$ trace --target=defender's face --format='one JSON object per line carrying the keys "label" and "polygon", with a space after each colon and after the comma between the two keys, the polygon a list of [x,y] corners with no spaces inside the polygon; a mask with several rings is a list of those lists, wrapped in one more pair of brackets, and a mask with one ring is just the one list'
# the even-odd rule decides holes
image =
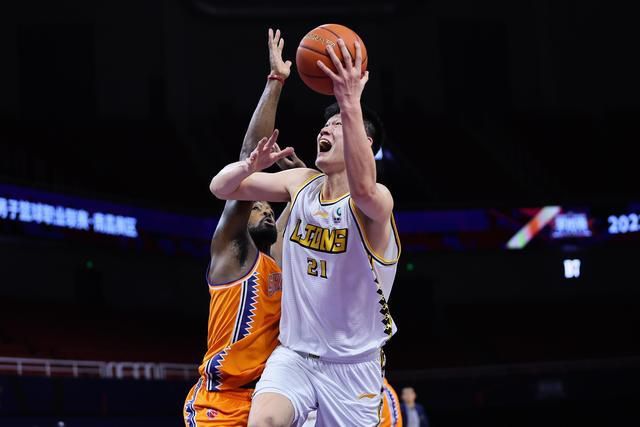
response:
{"label": "defender's face", "polygon": [[344,167],[343,142],[343,138],[342,123],[340,114],[336,114],[329,119],[318,135],[317,140],[317,151],[316,166],[322,171],[326,173],[333,172]]}
{"label": "defender's face", "polygon": [[262,229],[274,229],[275,231],[276,226],[274,214],[273,210],[268,202],[264,202],[258,201],[259,202],[254,202],[249,219],[248,224],[249,230]]}

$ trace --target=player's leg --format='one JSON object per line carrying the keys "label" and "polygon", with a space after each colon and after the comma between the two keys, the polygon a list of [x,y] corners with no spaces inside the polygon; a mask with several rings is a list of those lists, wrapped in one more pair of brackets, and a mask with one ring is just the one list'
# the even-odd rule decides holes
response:
{"label": "player's leg", "polygon": [[317,427],[344,426],[362,427],[377,426],[380,422],[380,412],[382,400],[382,369],[379,360],[347,364],[334,363],[330,364],[319,362],[318,374],[312,380],[318,399]]}
{"label": "player's leg", "polygon": [[256,387],[249,418],[249,427],[302,426],[307,415],[316,405],[316,400],[313,388],[308,378],[308,369],[305,365],[306,360],[294,352],[280,345],[271,355],[268,360],[261,378]]}
{"label": "player's leg", "polygon": [[262,392],[254,397],[252,402],[248,425],[250,427],[288,427],[292,425],[294,421],[295,413],[293,405],[289,398],[277,392]]}

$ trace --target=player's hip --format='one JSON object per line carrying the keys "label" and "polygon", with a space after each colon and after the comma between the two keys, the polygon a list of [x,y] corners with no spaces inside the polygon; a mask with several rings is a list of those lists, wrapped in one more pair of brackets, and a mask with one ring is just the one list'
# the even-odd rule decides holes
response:
{"label": "player's hip", "polygon": [[363,328],[359,334],[353,332],[353,338],[346,332],[344,328],[340,329],[327,330],[325,334],[317,333],[322,329],[312,324],[308,324],[294,328],[282,322],[279,339],[281,344],[291,350],[307,355],[311,358],[333,363],[356,363],[376,360],[380,359],[381,349],[391,336],[384,328],[384,325],[380,321],[380,327],[367,333]]}
{"label": "player's hip", "polygon": [[245,426],[247,425],[253,391],[254,382],[247,384],[246,388],[240,388],[217,391],[211,391],[207,390],[207,382],[205,378],[200,378],[198,382],[193,386],[186,397],[183,412],[186,427],[225,426]]}

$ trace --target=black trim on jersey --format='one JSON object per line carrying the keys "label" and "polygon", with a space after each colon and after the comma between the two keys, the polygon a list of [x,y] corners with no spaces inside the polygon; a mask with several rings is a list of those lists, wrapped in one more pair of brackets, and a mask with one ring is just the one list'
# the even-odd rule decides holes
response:
{"label": "black trim on jersey", "polygon": [[381,308],[379,311],[383,318],[382,322],[384,326],[384,333],[388,336],[387,341],[390,339],[393,333],[393,319],[391,315],[390,310],[379,281],[376,269],[375,269],[373,264],[374,260],[372,256],[368,255],[370,266],[373,276],[373,281],[376,287],[376,292],[380,297],[379,303]]}
{"label": "black trim on jersey", "polygon": [[[368,255],[371,270],[373,274],[373,281],[376,287],[376,292],[380,297],[378,302],[380,305],[380,313],[383,317],[381,322],[384,326],[384,333],[388,336],[387,341],[393,335],[393,319],[391,315],[390,310],[382,289],[375,269],[373,264],[374,260],[380,262],[367,248],[361,231],[350,204],[349,205],[350,209],[354,217],[358,231],[361,237],[363,246]],[[383,264],[388,266],[396,264],[394,263],[390,264]]]}
{"label": "black trim on jersey", "polygon": [[321,190],[318,194],[318,201],[321,206],[329,206],[337,203],[341,201],[350,196],[350,193],[347,193],[339,198],[334,200],[330,201],[323,202],[322,199],[321,195],[322,191]]}
{"label": "black trim on jersey", "polygon": [[381,296],[380,297],[379,303],[381,307],[380,312],[382,314],[383,318],[382,322],[384,326],[384,333],[390,337],[392,336],[393,330],[393,322],[387,302],[382,290],[378,285],[377,293]]}

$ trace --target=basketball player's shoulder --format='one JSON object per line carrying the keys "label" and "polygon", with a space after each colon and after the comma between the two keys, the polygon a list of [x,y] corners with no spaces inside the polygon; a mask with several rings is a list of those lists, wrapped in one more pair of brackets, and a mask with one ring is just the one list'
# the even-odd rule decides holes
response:
{"label": "basketball player's shoulder", "polygon": [[308,180],[314,177],[318,176],[323,175],[320,171],[314,169],[308,168],[293,168],[295,169],[290,169],[286,171],[288,178],[291,183],[295,185],[299,185]]}
{"label": "basketball player's shoulder", "polygon": [[269,254],[263,253],[265,252],[260,252],[260,255],[256,269],[263,269],[277,271],[282,271],[276,260]]}
{"label": "basketball player's shoulder", "polygon": [[289,191],[292,196],[297,193],[300,189],[306,185],[311,181],[323,175],[324,174],[317,170],[308,168],[296,168],[285,171],[283,171],[287,173],[287,186]]}
{"label": "basketball player's shoulder", "polygon": [[[377,207],[376,212],[384,212],[384,221],[386,221],[386,216],[391,214],[393,210],[394,206],[394,201],[393,196],[389,188],[384,185],[380,183],[376,183],[376,190],[374,194],[374,199],[378,202],[375,207]],[[357,210],[360,213],[364,214],[357,201],[351,198],[350,203],[353,209]]]}

